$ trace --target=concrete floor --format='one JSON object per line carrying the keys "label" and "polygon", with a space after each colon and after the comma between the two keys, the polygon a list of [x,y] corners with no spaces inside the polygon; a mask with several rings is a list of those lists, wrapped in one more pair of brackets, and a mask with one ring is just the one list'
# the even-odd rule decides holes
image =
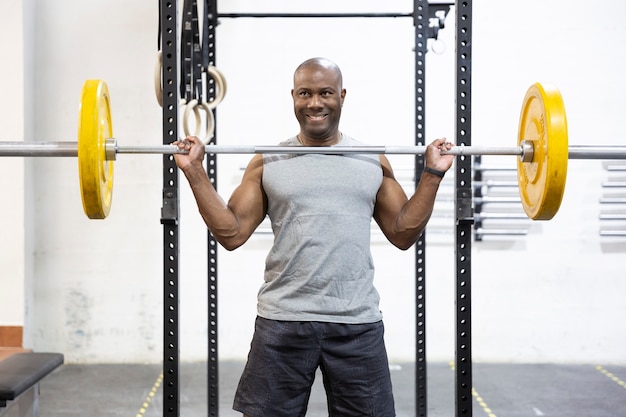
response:
{"label": "concrete floor", "polygon": [[[535,416],[558,417],[626,417],[626,366],[564,365],[539,364],[535,365],[473,364],[475,395],[472,415],[480,417],[530,417]],[[108,416],[115,417],[151,417],[162,416],[162,392],[159,379],[161,368],[155,365],[64,365],[41,382],[40,417]],[[184,363],[180,365],[180,417],[207,416],[206,364]],[[427,408],[429,417],[455,416],[454,372],[447,363],[428,364],[428,397]],[[414,365],[410,363],[391,365],[398,417],[415,416]],[[241,416],[231,409],[232,398],[243,364],[238,362],[219,362],[220,378],[220,416]],[[315,382],[307,417],[327,416],[323,388],[319,377]]]}

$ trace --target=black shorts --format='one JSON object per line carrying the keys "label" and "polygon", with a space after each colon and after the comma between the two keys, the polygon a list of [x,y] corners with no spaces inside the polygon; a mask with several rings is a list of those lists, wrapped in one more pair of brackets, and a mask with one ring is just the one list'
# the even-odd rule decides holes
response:
{"label": "black shorts", "polygon": [[382,322],[367,324],[347,324],[312,322],[297,322],[269,320],[258,317],[255,323],[255,330],[248,359],[236,392],[233,409],[251,417],[290,417],[305,416],[312,386],[318,366],[322,373],[330,417],[359,416],[392,417],[396,416],[387,356],[383,338],[384,327]]}

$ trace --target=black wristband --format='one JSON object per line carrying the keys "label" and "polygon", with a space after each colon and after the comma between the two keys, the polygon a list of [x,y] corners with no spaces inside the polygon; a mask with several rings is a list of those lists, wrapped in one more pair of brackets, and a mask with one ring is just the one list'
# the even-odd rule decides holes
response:
{"label": "black wristband", "polygon": [[426,172],[434,175],[440,177],[438,178],[443,178],[445,174],[445,171],[436,170],[431,168],[427,166],[424,167],[424,172]]}

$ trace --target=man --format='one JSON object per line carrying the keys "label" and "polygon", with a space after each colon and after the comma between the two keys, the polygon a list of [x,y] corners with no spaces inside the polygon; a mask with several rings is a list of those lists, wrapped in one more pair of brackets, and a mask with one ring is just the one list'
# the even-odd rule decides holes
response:
{"label": "man", "polygon": [[[205,147],[195,136],[174,144],[190,153],[175,155],[176,162],[188,180],[205,223],[217,241],[226,249],[233,250],[244,244],[267,215],[271,221],[275,240],[266,260],[264,280],[258,295],[258,315],[248,360],[238,387],[233,408],[250,417],[304,416],[316,370],[321,368],[330,416],[395,416],[378,294],[373,285],[374,268],[370,251],[370,224],[373,217],[389,241],[403,251],[411,247],[423,231],[431,215],[440,181],[453,162],[454,156],[440,154],[453,146],[442,138],[433,141],[425,152],[426,170],[410,200],[395,178],[388,159],[383,155],[350,154],[336,155],[311,154],[303,155],[289,154],[255,155],[247,167],[241,182],[226,204],[211,185],[203,166]],[[314,58],[302,63],[295,71],[292,94],[295,115],[300,125],[300,134],[283,142],[281,146],[353,146],[361,144],[339,131],[339,121],[346,92],[339,67],[328,59]]]}

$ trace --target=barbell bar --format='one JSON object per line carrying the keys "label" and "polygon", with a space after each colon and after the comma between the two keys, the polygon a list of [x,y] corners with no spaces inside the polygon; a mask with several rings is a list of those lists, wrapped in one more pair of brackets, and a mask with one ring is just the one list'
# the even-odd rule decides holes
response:
{"label": "barbell bar", "polygon": [[[534,220],[550,220],[557,212],[561,203],[565,185],[568,159],[626,159],[626,146],[568,146],[567,123],[564,104],[559,90],[552,85],[535,83],[528,90],[524,98],[519,123],[517,147],[496,147],[456,146],[442,153],[460,156],[481,155],[508,155],[517,156],[518,182],[522,204],[526,215]],[[113,177],[113,162],[118,154],[168,154],[185,153],[177,147],[169,145],[151,146],[127,146],[119,145],[113,134],[109,92],[106,83],[101,80],[88,80],[84,83],[80,104],[77,142],[0,142],[0,156],[45,157],[78,157],[81,196],[85,213],[90,219],[103,219],[109,215],[112,199]],[[419,155],[426,151],[426,146],[360,146],[356,147],[250,146],[205,145],[205,152],[216,154],[275,154],[279,153],[302,154],[396,154]]]}
{"label": "barbell bar", "polygon": [[[424,155],[427,146],[352,146],[320,147],[260,145],[210,145],[205,145],[205,152],[209,154],[325,154],[329,155],[362,154]],[[0,157],[78,157],[78,141],[42,142],[3,141],[0,145]],[[116,138],[107,138],[105,146],[105,157],[106,161],[117,160],[117,154],[153,154],[164,155],[183,154],[187,152],[171,145],[119,145]],[[467,156],[483,155],[502,156],[518,156],[524,161],[532,161],[533,148],[515,147],[493,147],[467,146],[459,145],[440,153],[444,155]],[[608,159],[621,160],[626,159],[626,146],[612,145],[569,145],[568,150],[568,159]]]}

